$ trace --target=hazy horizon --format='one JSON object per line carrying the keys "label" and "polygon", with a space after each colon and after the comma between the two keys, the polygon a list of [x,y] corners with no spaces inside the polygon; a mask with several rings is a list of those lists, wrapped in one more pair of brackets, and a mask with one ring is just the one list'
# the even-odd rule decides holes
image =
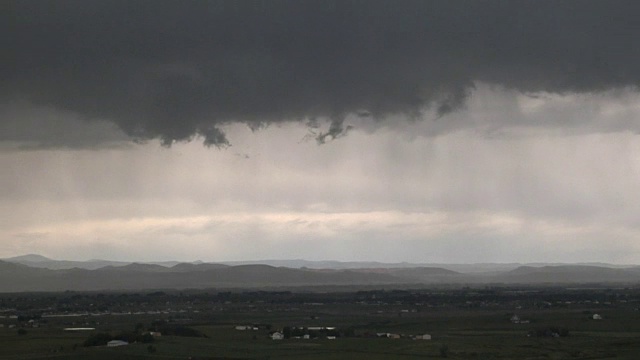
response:
{"label": "hazy horizon", "polygon": [[[591,265],[638,266],[640,264],[626,263],[611,263],[599,261],[575,262],[546,262],[542,261],[524,262],[470,262],[466,263],[446,262],[409,262],[405,261],[395,262],[390,262],[371,260],[347,260],[321,259],[315,260],[300,258],[267,258],[245,259],[219,260],[187,259],[156,259],[146,260],[119,258],[121,259],[101,258],[82,259],[78,258],[56,258],[39,254],[30,253],[3,257],[0,260],[10,260],[29,257],[43,257],[52,261],[90,262],[95,261],[100,261],[124,263],[214,263],[236,264],[253,263],[259,264],[282,263],[284,264],[300,262],[319,263],[325,263],[360,264],[375,263],[385,265],[405,264],[410,265],[560,265]],[[39,260],[32,260],[36,262]]]}
{"label": "hazy horizon", "polygon": [[259,2],[87,1],[8,2],[0,22],[9,43],[0,70],[0,259],[32,253],[65,260],[106,259],[128,261],[230,261],[280,259],[430,263],[640,263],[640,53],[637,46],[640,3],[631,1],[474,1],[342,1]]}

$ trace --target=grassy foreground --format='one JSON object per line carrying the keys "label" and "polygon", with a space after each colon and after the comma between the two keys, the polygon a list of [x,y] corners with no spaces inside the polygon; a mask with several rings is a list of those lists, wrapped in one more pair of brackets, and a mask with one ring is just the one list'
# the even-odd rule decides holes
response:
{"label": "grassy foreground", "polygon": [[[624,296],[625,301],[600,303],[570,301],[563,303],[557,300],[553,305],[533,306],[539,302],[501,300],[481,306],[455,300],[442,303],[380,300],[364,302],[360,299],[335,303],[264,302],[254,299],[247,301],[241,297],[234,301],[214,302],[172,302],[170,306],[186,308],[178,311],[155,313],[140,312],[41,318],[38,327],[30,327],[27,321],[10,327],[17,320],[6,316],[0,320],[0,358],[5,359],[323,359],[511,359],[640,359],[640,317],[634,297]],[[138,343],[112,348],[104,346],[84,347],[83,343],[92,334],[103,332],[114,334],[124,331],[145,331],[159,321],[180,324],[203,335],[199,337],[171,336],[163,335],[148,343]],[[322,334],[313,339],[293,338],[273,341],[269,336],[272,331],[295,327],[315,327],[334,326],[339,334],[336,339],[328,339]],[[62,330],[68,326],[96,327],[93,331],[72,332]],[[235,325],[260,324],[259,330],[236,330]],[[431,334],[432,340],[412,340],[409,335]],[[375,336],[378,332],[401,335],[399,339]],[[562,336],[553,334],[547,329],[566,329]],[[511,318],[516,313],[525,323],[512,323]],[[601,320],[592,319],[595,312],[601,316]],[[149,306],[133,302],[131,306]]]}

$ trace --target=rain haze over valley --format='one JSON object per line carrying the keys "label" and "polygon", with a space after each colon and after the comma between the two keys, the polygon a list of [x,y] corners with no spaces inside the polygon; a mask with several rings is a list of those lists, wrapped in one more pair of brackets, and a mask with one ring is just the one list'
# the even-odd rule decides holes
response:
{"label": "rain haze over valley", "polygon": [[640,352],[640,131],[640,0],[4,0],[0,2],[0,320],[0,359],[235,359],[382,360],[397,359],[597,359],[638,360]]}

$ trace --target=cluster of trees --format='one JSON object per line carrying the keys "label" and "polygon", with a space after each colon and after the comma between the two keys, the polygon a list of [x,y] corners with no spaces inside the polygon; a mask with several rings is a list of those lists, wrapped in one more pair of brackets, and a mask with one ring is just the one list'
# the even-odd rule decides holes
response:
{"label": "cluster of trees", "polygon": [[85,347],[96,346],[102,346],[107,345],[108,342],[114,340],[120,340],[132,343],[136,342],[141,343],[151,343],[154,341],[154,337],[150,333],[150,331],[154,331],[162,333],[164,335],[188,337],[207,337],[205,334],[195,329],[181,325],[173,324],[163,320],[155,320],[146,332],[144,329],[144,325],[141,323],[136,324],[134,330],[129,332],[122,332],[116,335],[104,332],[99,332],[91,335],[85,340],[83,344]]}
{"label": "cluster of trees", "polygon": [[162,333],[164,335],[174,336],[189,337],[207,337],[205,334],[195,329],[185,326],[177,324],[173,324],[163,320],[157,320],[152,323],[150,330]]}
{"label": "cluster of trees", "polygon": [[356,337],[355,329],[351,327],[347,328],[342,331],[335,329],[327,330],[329,329],[315,330],[311,330],[307,328],[297,327],[293,327],[285,326],[282,331],[285,339],[296,337],[303,337],[304,335],[308,335],[312,338],[317,338],[329,336],[340,337]]}
{"label": "cluster of trees", "polygon": [[108,333],[100,332],[91,335],[84,341],[83,346],[87,347],[94,346],[102,346],[107,345],[108,342],[114,340],[120,340],[125,341],[131,343],[135,342],[146,343],[150,343],[154,341],[153,336],[148,333],[143,334],[134,332],[123,332],[113,336]]}

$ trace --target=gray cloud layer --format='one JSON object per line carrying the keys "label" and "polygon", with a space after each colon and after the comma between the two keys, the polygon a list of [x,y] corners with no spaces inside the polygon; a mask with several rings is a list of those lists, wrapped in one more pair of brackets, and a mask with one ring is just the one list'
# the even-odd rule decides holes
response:
{"label": "gray cloud layer", "polygon": [[[279,121],[302,121],[314,124],[319,117],[332,120],[329,130],[315,134],[320,142],[342,135],[349,129],[343,118],[357,112],[373,123],[390,115],[416,117],[427,108],[442,116],[463,105],[477,81],[523,92],[584,93],[627,87],[636,89],[640,82],[640,28],[637,24],[639,1],[346,1],[58,1],[19,1],[5,2],[0,17],[0,27],[6,42],[0,73],[0,98],[5,102],[24,101],[78,114],[84,118],[112,121],[128,135],[140,139],[159,138],[167,144],[201,135],[206,145],[224,145],[229,142],[219,126],[240,121],[254,128]],[[11,119],[3,115],[0,138],[22,139],[2,130]]]}

